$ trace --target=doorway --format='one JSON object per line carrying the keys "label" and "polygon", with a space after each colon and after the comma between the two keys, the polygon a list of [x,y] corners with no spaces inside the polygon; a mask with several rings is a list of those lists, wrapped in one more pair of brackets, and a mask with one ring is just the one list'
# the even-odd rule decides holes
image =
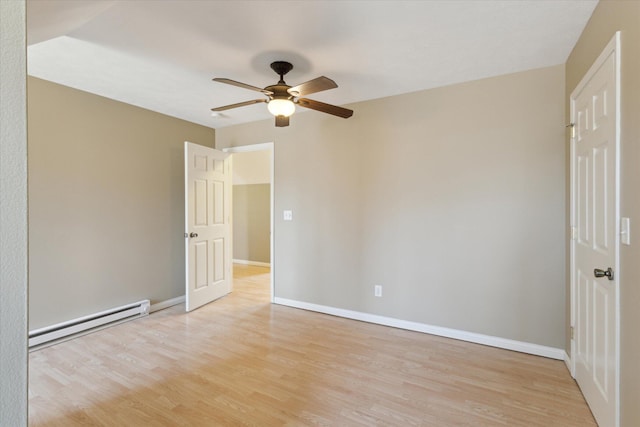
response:
{"label": "doorway", "polygon": [[245,146],[224,148],[224,151],[232,154],[233,173],[232,184],[234,198],[233,229],[234,243],[233,256],[235,264],[251,265],[261,267],[270,267],[269,273],[270,279],[270,302],[274,301],[275,284],[274,228],[274,143],[262,143]]}

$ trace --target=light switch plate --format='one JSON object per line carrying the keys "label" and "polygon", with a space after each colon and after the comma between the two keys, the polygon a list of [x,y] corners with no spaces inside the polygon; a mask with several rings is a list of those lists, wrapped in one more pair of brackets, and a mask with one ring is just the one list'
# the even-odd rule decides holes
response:
{"label": "light switch plate", "polygon": [[622,217],[620,223],[620,243],[626,245],[630,245],[630,219],[626,217]]}
{"label": "light switch plate", "polygon": [[283,213],[283,219],[286,221],[292,221],[292,211],[290,210],[284,210]]}

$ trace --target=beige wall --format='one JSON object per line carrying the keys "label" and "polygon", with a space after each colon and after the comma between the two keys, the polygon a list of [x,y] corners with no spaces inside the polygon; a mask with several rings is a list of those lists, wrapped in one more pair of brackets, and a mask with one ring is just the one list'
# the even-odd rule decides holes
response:
{"label": "beige wall", "polygon": [[270,231],[271,203],[270,193],[271,171],[271,150],[259,150],[255,151],[237,152],[232,154],[233,161],[233,258],[237,260],[270,263],[271,257]]}
{"label": "beige wall", "polygon": [[232,154],[233,160],[233,185],[265,184],[271,182],[271,150],[259,150],[257,151],[237,152]]}
{"label": "beige wall", "polygon": [[26,45],[25,2],[21,1],[0,1],[0,425],[18,427],[27,425],[27,233],[27,149],[26,98]]}
{"label": "beige wall", "polygon": [[571,93],[605,46],[611,39],[616,31],[621,30],[621,208],[621,216],[630,218],[632,234],[632,246],[621,245],[620,297],[621,308],[621,426],[626,427],[640,426],[640,320],[640,232],[640,199],[638,195],[640,185],[640,2],[601,0],[566,63],[566,110],[568,114],[569,105],[568,101]]}
{"label": "beige wall", "polygon": [[[247,185],[233,185],[233,258],[237,260],[270,263],[270,184],[251,184]],[[236,163],[234,153],[234,168]]]}
{"label": "beige wall", "polygon": [[[275,141],[275,293],[277,297],[354,310],[560,348],[564,347],[565,279],[565,237],[564,66],[556,66],[415,93],[354,104],[355,116],[347,121],[312,111],[294,115],[289,128],[275,128],[270,120],[216,130],[217,148]],[[284,223],[281,211],[291,209],[295,220]],[[373,285],[383,285],[383,298],[373,297]]]}
{"label": "beige wall", "polygon": [[214,146],[214,130],[35,78],[29,78],[28,87],[30,266],[30,329],[39,328],[138,300],[148,298],[154,303],[184,295],[184,171],[183,146],[185,140],[209,146]]}

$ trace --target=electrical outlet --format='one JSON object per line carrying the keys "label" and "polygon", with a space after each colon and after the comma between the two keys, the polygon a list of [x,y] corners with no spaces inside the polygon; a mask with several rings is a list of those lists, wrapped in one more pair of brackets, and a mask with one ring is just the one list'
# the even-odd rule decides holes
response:
{"label": "electrical outlet", "polygon": [[286,221],[292,221],[293,219],[292,215],[292,211],[290,210],[284,210],[283,213],[283,219]]}
{"label": "electrical outlet", "polygon": [[374,288],[374,296],[377,297],[381,297],[382,295],[382,286],[380,285],[375,285]]}

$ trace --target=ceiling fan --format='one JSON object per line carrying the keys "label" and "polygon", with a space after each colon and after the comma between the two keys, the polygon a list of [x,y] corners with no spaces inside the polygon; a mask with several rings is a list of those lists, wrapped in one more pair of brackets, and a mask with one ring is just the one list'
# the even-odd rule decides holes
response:
{"label": "ceiling fan", "polygon": [[322,76],[293,87],[286,84],[283,77],[293,68],[291,63],[284,61],[271,62],[271,68],[280,76],[280,80],[276,84],[261,88],[225,78],[213,78],[214,81],[260,92],[267,96],[263,99],[257,99],[214,108],[212,112],[218,112],[259,103],[267,103],[268,111],[275,116],[275,126],[284,127],[289,125],[289,117],[294,113],[296,104],[300,106],[344,118],[350,118],[353,114],[352,110],[301,97],[314,93],[338,87],[334,81],[326,77]]}

